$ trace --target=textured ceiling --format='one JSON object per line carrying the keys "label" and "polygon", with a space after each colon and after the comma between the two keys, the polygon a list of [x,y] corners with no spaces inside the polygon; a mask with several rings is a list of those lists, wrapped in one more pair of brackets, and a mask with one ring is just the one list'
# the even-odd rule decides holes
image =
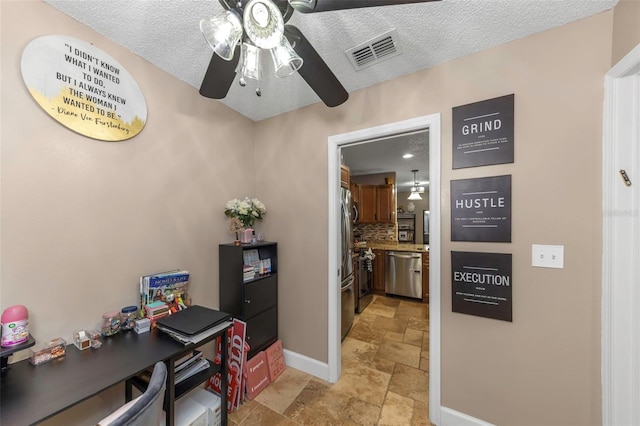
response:
{"label": "textured ceiling", "polygon": [[[415,176],[416,180],[423,186],[427,186],[429,179],[428,159],[429,149],[428,150],[429,135],[428,130],[413,132],[402,135],[370,141],[366,143],[354,144],[341,148],[341,154],[343,163],[349,166],[351,175],[356,176],[392,172],[396,172],[396,184],[398,191],[408,191],[414,183],[414,175],[411,170],[418,170]],[[411,158],[407,159],[403,158],[403,154],[413,154]]]}
{"label": "textured ceiling", "polygon": [[[289,22],[299,28],[327,63],[349,93],[385,81],[589,16],[612,8],[619,0],[443,0],[435,2],[306,14],[295,12]],[[126,48],[198,90],[212,54],[199,29],[199,20],[219,14],[223,9],[217,0],[43,0],[51,5]],[[357,175],[395,171],[398,190],[407,191],[414,179],[411,170],[418,169],[417,179],[422,182],[429,180],[428,161],[428,132],[346,147],[342,151],[344,160]],[[262,97],[255,96],[255,86],[250,81],[244,89],[234,82],[226,98],[219,101],[252,120],[257,121],[321,101],[300,76],[295,74],[282,80],[272,76],[261,81]],[[401,54],[359,71],[355,70],[344,51],[394,29],[397,33],[397,41]],[[408,149],[418,155],[409,160],[400,158]]]}
{"label": "textured ceiling", "polygon": [[[299,28],[327,63],[347,90],[351,92],[459,57],[539,32],[610,9],[619,0],[445,0],[434,2],[305,14],[295,12],[289,22]],[[43,0],[51,5],[159,67],[179,79],[198,89],[213,53],[199,31],[199,20],[213,16],[224,10],[216,0]],[[243,88],[234,82],[226,98],[220,101],[252,120],[257,121],[321,101],[298,74],[282,79],[267,77],[261,83],[262,97],[255,96],[255,82]],[[343,51],[396,28],[401,54],[359,71],[355,70]]]}

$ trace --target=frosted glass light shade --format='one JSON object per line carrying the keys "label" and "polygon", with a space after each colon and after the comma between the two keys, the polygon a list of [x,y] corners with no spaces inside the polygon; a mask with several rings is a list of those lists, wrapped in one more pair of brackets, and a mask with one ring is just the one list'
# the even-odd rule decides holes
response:
{"label": "frosted glass light shade", "polygon": [[303,66],[303,60],[294,50],[287,39],[283,36],[279,45],[271,49],[270,50],[271,56],[273,60],[275,73],[277,77],[281,78],[286,77],[294,73]]}
{"label": "frosted glass light shade", "polygon": [[227,10],[211,19],[200,21],[200,29],[205,39],[216,54],[225,60],[230,61],[233,57],[235,48],[239,43],[243,33],[242,24],[237,14]]}
{"label": "frosted glass light shade", "polygon": [[246,78],[250,78],[255,80],[259,80],[261,76],[260,61],[260,50],[259,48],[248,43],[243,43],[241,49],[241,57],[238,65],[241,67],[241,75]]}
{"label": "frosted glass light shade", "polygon": [[422,198],[418,192],[417,191],[415,192],[411,192],[411,193],[407,199],[410,200],[422,200]]}

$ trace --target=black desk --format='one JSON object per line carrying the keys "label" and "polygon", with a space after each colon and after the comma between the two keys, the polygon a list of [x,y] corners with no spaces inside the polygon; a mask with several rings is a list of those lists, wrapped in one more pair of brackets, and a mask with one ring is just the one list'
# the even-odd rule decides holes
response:
{"label": "black desk", "polygon": [[[0,425],[29,425],[42,421],[123,381],[127,382],[126,398],[130,398],[130,379],[159,361],[164,361],[168,368],[167,388],[165,395],[165,408],[167,416],[167,426],[174,425],[174,400],[202,383],[213,374],[222,370],[222,377],[226,377],[226,351],[222,351],[222,366],[215,365],[212,361],[210,369],[174,386],[174,361],[190,350],[207,343],[219,336],[223,338],[223,348],[227,347],[227,331],[230,325],[196,344],[183,345],[157,329],[139,335],[134,332],[121,332],[114,336],[101,339],[103,343],[102,348],[80,351],[72,344],[67,345],[65,357],[35,367],[27,360],[8,365],[11,368],[0,377]],[[222,424],[226,425],[227,416],[226,403],[226,380],[222,380],[221,412],[222,416]]]}

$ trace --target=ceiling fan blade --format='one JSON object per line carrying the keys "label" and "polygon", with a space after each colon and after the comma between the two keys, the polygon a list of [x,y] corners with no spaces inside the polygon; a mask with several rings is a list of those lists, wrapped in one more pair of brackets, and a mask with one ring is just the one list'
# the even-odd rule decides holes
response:
{"label": "ceiling fan blade", "polygon": [[435,1],[441,1],[439,0],[289,0],[289,2],[293,8],[302,13],[309,13],[358,8],[387,6],[417,3],[423,3]]}
{"label": "ceiling fan blade", "polygon": [[236,47],[233,57],[231,61],[227,61],[219,57],[217,54],[213,53],[212,58],[206,72],[200,87],[199,92],[202,96],[215,99],[223,99],[227,94],[236,75],[236,68],[240,54],[240,48]]}
{"label": "ceiling fan blade", "polygon": [[327,106],[334,107],[344,103],[349,97],[348,93],[324,61],[298,28],[292,25],[285,25],[285,35],[295,51],[304,61],[302,67],[297,71],[311,88]]}

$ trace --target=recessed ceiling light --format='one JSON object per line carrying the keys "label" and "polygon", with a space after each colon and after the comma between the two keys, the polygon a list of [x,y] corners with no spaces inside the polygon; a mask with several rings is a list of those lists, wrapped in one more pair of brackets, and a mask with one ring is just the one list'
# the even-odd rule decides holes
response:
{"label": "recessed ceiling light", "polygon": [[408,159],[414,157],[414,155],[410,153],[406,153],[408,154],[404,154],[403,157],[404,159]]}

